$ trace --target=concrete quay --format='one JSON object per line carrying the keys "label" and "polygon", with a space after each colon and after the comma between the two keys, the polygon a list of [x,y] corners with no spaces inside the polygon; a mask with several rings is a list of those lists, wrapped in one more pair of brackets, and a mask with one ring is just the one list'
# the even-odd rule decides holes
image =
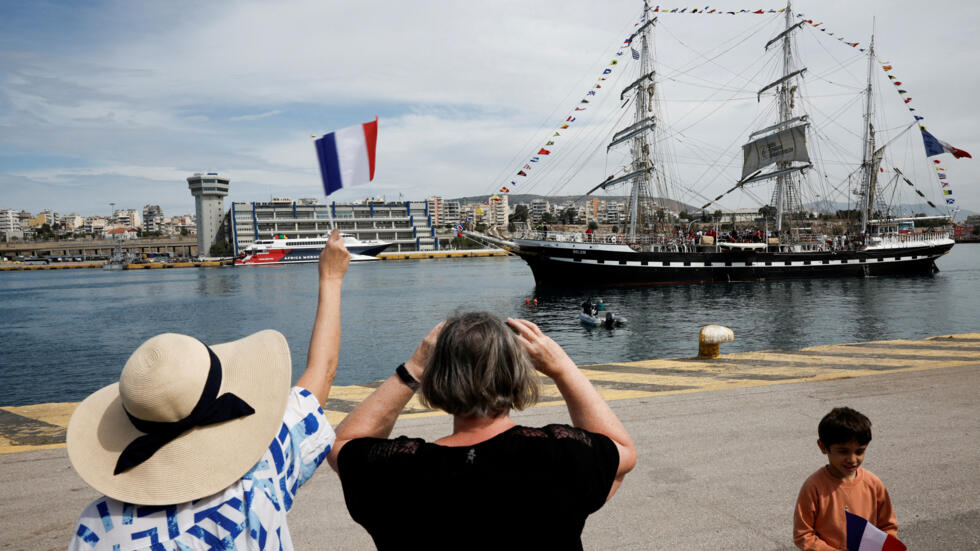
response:
{"label": "concrete quay", "polygon": [[[674,549],[791,550],[791,512],[798,489],[807,476],[826,462],[815,445],[817,421],[832,407],[846,404],[868,415],[874,423],[874,437],[864,466],[878,475],[888,487],[899,521],[899,537],[912,549],[980,549],[980,401],[980,333],[917,339],[813,347],[794,352],[759,352],[725,355],[715,360],[678,359],[581,366],[633,434],[640,452],[639,464],[614,498],[588,521],[582,538],[587,549]],[[0,481],[6,498],[0,505],[0,549],[63,549],[79,512],[96,494],[73,473],[59,439],[74,403],[0,408],[0,464]],[[337,477],[325,466],[302,491],[289,521],[296,548],[372,549],[370,537],[348,516]],[[396,425],[395,433],[435,439],[450,432],[450,418],[412,403]],[[515,415],[517,422],[528,425],[567,422],[567,414],[553,387],[545,386],[541,405]],[[336,422],[372,388],[366,385],[335,388],[327,408],[331,422]]]}

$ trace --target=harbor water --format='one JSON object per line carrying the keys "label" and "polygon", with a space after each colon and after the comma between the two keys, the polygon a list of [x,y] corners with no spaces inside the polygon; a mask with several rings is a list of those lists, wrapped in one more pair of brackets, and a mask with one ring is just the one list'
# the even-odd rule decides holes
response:
{"label": "harbor water", "polygon": [[[516,257],[354,263],[349,269],[343,292],[341,353],[336,384],[359,384],[386,378],[399,363],[406,360],[429,329],[454,310],[487,310],[503,317],[522,317],[538,323],[579,365],[697,355],[697,330],[709,322],[733,328],[737,339],[723,347],[723,352],[775,349],[793,350],[808,346],[870,340],[910,338],[980,330],[980,245],[959,245],[937,262],[941,271],[933,276],[777,281],[556,292],[536,289],[528,266]],[[210,344],[229,341],[269,327],[283,332],[290,343],[295,380],[303,370],[316,301],[316,265],[105,272],[98,270],[0,272],[0,405],[75,401],[116,380],[129,354],[143,341],[163,331],[190,334]],[[578,306],[586,297],[603,298],[612,311],[629,319],[628,325],[613,329],[586,327],[577,319]]]}

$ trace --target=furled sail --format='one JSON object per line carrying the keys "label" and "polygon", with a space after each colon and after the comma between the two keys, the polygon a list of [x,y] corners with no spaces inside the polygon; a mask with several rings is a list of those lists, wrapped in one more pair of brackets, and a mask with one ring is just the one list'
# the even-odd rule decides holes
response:
{"label": "furled sail", "polygon": [[742,177],[743,178],[773,163],[798,161],[808,163],[810,159],[808,154],[805,129],[807,124],[796,126],[771,134],[748,143],[743,146],[744,155]]}

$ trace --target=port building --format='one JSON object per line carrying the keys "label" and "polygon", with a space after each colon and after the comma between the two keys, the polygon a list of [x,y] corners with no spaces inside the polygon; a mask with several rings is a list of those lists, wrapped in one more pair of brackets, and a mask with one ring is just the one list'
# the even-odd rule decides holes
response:
{"label": "port building", "polygon": [[440,238],[445,242],[454,236],[448,230],[437,236],[437,223],[428,201],[388,201],[373,199],[358,202],[321,204],[316,199],[273,199],[267,202],[233,202],[230,211],[230,237],[236,257],[241,250],[260,239],[271,239],[274,235],[284,234],[291,238],[319,236],[329,234],[331,217],[337,228],[360,239],[378,239],[393,243],[385,252],[424,251],[440,250]]}

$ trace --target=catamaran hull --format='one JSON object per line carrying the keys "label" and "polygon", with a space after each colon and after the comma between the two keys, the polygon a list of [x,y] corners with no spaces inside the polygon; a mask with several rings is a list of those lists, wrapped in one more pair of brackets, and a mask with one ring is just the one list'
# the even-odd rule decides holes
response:
{"label": "catamaran hull", "polygon": [[585,248],[552,245],[548,242],[521,241],[517,249],[512,251],[526,261],[532,270],[536,284],[541,286],[576,287],[629,286],[771,280],[929,274],[937,271],[935,260],[950,250],[954,243],[906,248],[859,251],[803,252],[798,253],[754,251],[708,252],[636,252],[627,247]]}
{"label": "catamaran hull", "polygon": [[[315,248],[274,249],[238,259],[234,262],[234,266],[270,265],[305,263],[317,263],[323,247]],[[389,243],[378,245],[357,246],[347,247],[352,256],[352,259],[368,257],[372,260],[376,260],[375,256],[388,247]]]}

